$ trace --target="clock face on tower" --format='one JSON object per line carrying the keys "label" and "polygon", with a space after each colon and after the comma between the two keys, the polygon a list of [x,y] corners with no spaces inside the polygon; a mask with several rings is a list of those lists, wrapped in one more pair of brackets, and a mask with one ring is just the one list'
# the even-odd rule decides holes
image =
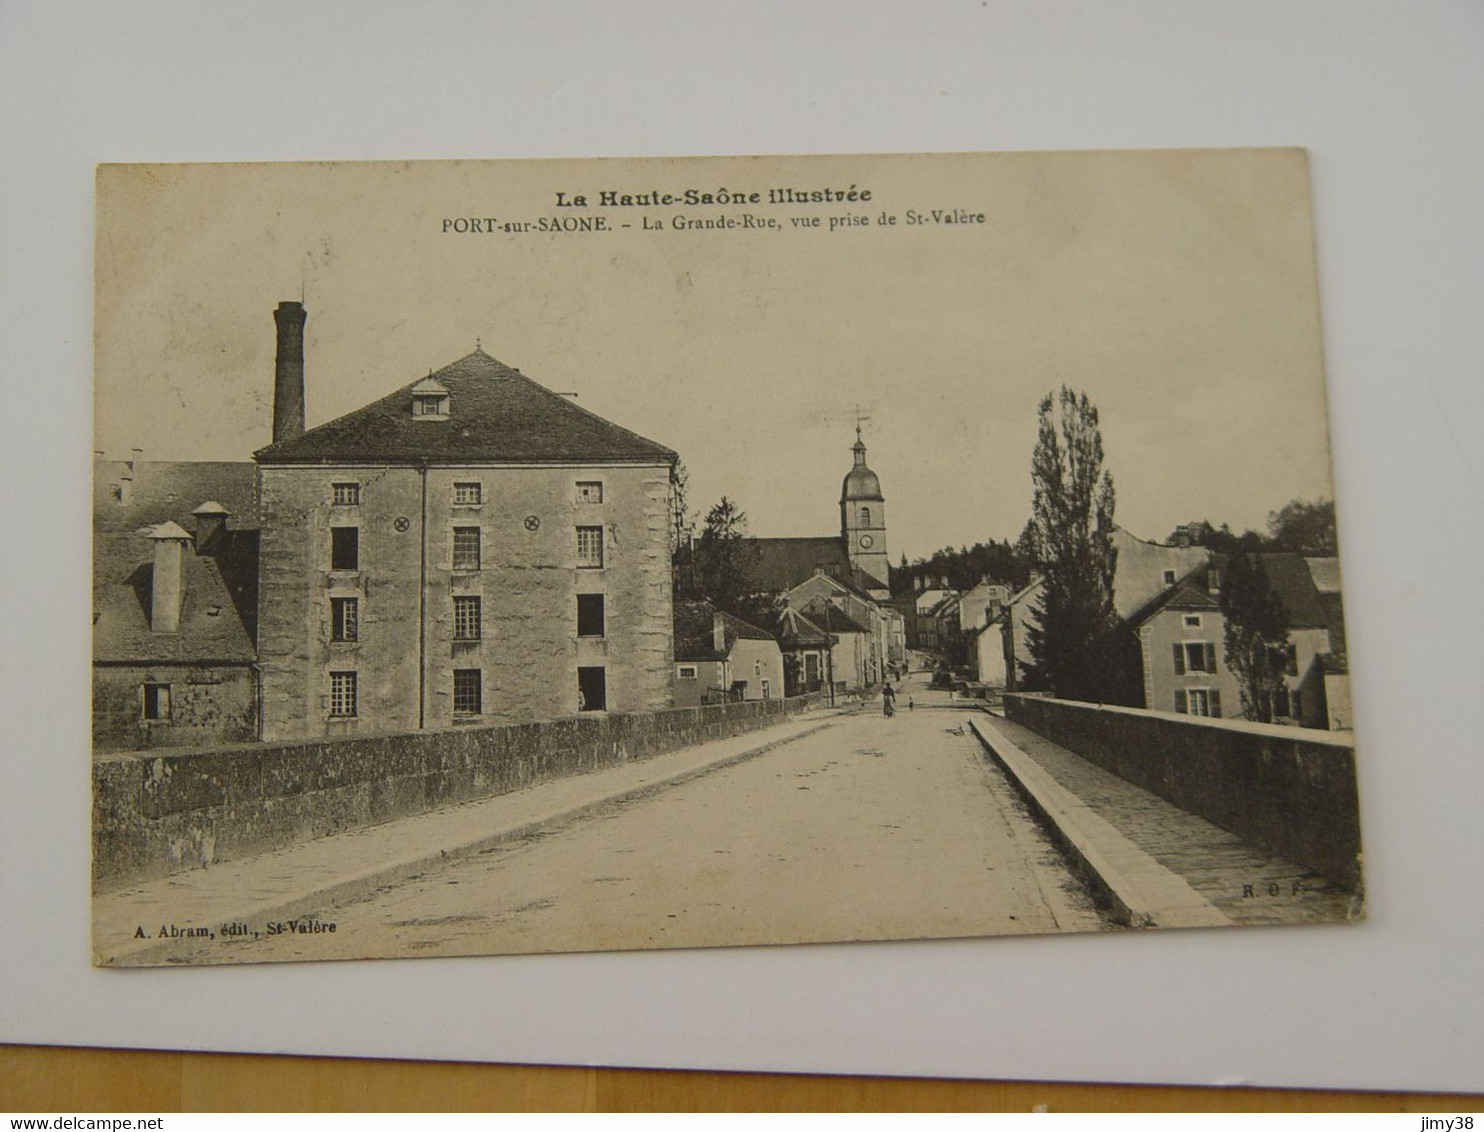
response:
{"label": "clock face on tower", "polygon": [[871,535],[867,534],[862,534],[859,539],[859,545],[863,548],[869,549],[873,544],[873,539]]}

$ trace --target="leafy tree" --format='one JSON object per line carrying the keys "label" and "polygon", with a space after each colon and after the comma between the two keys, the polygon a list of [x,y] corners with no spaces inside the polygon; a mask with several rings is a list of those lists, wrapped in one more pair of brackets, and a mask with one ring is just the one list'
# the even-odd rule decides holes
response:
{"label": "leafy tree", "polygon": [[724,496],[707,513],[701,533],[695,542],[692,552],[693,583],[698,594],[718,608],[741,616],[750,588],[750,579],[759,553],[756,544],[746,533],[747,515],[728,497]]}
{"label": "leafy tree", "polygon": [[1112,598],[1116,552],[1113,543],[1115,493],[1111,475],[1103,469],[1103,450],[1097,410],[1085,393],[1078,395],[1064,385],[1058,397],[1048,393],[1038,408],[1038,437],[1032,460],[1033,502],[1028,544],[1035,568],[1045,582],[1036,619],[1028,626],[1027,641],[1032,662],[1031,679],[1064,698],[1098,699],[1100,679],[1093,649],[1115,623]]}
{"label": "leafy tree", "polygon": [[1289,646],[1284,609],[1261,566],[1256,537],[1250,536],[1244,542],[1243,551],[1229,561],[1221,587],[1220,602],[1225,621],[1224,658],[1239,682],[1243,714],[1248,720],[1270,723],[1274,717],[1274,704],[1278,697],[1287,695],[1284,675],[1288,659]]}
{"label": "leafy tree", "polygon": [[1334,505],[1332,501],[1320,499],[1313,501],[1293,500],[1279,511],[1268,515],[1269,547],[1274,550],[1290,551],[1309,556],[1334,556],[1338,554],[1337,534]]}

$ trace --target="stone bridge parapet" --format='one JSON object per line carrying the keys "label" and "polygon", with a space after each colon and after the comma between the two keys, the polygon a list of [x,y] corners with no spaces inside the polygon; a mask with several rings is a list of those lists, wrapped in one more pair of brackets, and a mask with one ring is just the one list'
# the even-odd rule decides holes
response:
{"label": "stone bridge parapet", "polygon": [[480,727],[464,727],[333,740],[299,740],[215,748],[97,755],[93,761],[93,874],[95,891],[100,892],[458,803],[480,799],[768,726],[811,706],[803,697],[633,713],[591,714],[539,722]]}
{"label": "stone bridge parapet", "polygon": [[1311,869],[1358,893],[1361,887],[1361,847],[1353,738],[1348,734],[1229,720],[1219,720],[1007,693],[1005,700],[1006,717],[1102,768],[1264,848]]}

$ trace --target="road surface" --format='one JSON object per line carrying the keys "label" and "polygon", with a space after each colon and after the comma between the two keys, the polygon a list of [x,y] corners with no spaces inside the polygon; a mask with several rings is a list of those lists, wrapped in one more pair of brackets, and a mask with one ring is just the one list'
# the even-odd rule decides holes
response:
{"label": "road surface", "polygon": [[605,807],[597,814],[383,889],[358,901],[318,911],[335,932],[275,935],[233,945],[235,962],[377,955],[455,955],[1013,934],[1097,930],[1105,926],[1090,899],[963,724],[967,711],[915,680],[902,692],[896,717],[884,719],[877,705],[835,717],[825,729],[690,782]]}

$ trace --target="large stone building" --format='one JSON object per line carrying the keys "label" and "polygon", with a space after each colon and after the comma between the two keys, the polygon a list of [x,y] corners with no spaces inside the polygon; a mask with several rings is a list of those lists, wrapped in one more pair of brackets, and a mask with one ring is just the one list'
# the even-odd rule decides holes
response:
{"label": "large stone building", "polygon": [[586,710],[650,710],[670,704],[672,662],[668,490],[675,452],[598,417],[479,350],[346,416],[303,432],[302,306],[286,302],[280,306],[274,443],[256,453],[259,481],[258,657],[262,675],[262,737],[335,736],[556,717]]}

